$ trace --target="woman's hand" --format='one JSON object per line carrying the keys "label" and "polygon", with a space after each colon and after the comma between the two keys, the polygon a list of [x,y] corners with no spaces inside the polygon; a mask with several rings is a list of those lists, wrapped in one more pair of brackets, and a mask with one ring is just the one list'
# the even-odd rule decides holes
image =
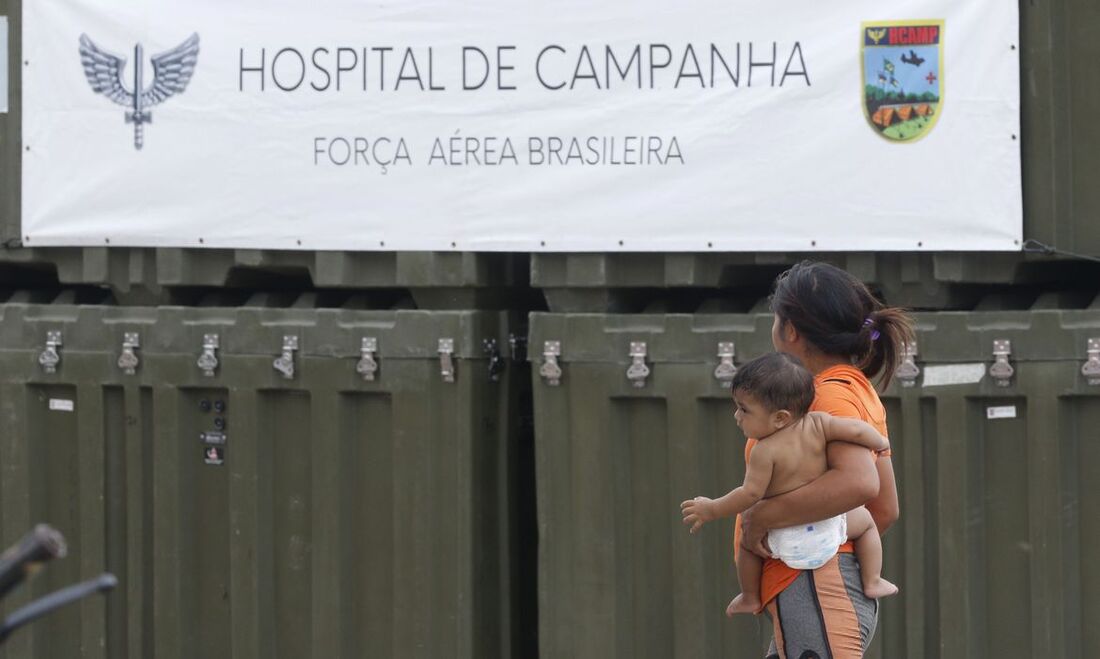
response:
{"label": "woman's hand", "polygon": [[900,512],[895,478],[890,457],[880,455],[875,464],[879,476],[880,488],[877,496],[869,501],[865,505],[875,522],[880,534],[884,535],[887,530],[898,520]]}
{"label": "woman's hand", "polygon": [[762,504],[758,504],[744,511],[741,515],[741,542],[742,548],[752,552],[765,559],[773,557],[767,543],[767,533],[769,529],[758,523],[754,516],[755,510]]}

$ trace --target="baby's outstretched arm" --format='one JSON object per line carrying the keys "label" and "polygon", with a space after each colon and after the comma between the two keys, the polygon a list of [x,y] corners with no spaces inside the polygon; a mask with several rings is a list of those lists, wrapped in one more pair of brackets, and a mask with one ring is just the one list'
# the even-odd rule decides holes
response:
{"label": "baby's outstretched arm", "polygon": [[889,448],[889,441],[869,424],[859,419],[839,417],[835,417],[823,412],[812,412],[811,414],[819,421],[824,432],[826,441],[842,441],[857,444],[876,451],[881,451]]}
{"label": "baby's outstretched arm", "polygon": [[691,526],[690,532],[694,533],[706,523],[721,518],[736,516],[760,500],[766,492],[772,475],[773,464],[770,452],[758,445],[750,454],[750,458],[746,467],[746,474],[742,485],[718,499],[711,499],[699,496],[682,502],[681,509],[684,524]]}

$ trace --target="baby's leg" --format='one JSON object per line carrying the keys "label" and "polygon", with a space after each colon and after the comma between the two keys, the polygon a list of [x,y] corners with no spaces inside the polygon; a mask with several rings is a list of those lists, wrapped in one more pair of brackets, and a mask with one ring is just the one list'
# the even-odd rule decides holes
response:
{"label": "baby's leg", "polygon": [[737,556],[737,570],[742,592],[733,599],[727,607],[726,613],[729,618],[738,613],[755,613],[761,608],[760,599],[760,583],[763,563],[762,558],[742,547]]}
{"label": "baby's leg", "polygon": [[870,599],[875,599],[895,594],[898,590],[897,586],[881,577],[882,560],[882,550],[881,539],[870,513],[863,506],[847,513],[847,526],[849,539],[854,541],[856,554],[859,560],[864,595]]}

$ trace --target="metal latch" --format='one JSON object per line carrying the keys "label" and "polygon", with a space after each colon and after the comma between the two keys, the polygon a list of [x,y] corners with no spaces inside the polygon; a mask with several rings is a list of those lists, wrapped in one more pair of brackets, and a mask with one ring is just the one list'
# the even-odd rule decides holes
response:
{"label": "metal latch", "polygon": [[117,362],[119,368],[127,375],[134,375],[139,364],[139,359],[135,352],[140,346],[139,334],[135,332],[128,332],[124,334],[122,345],[122,351]]}
{"label": "metal latch", "polygon": [[630,342],[630,355],[632,362],[627,371],[626,376],[635,388],[643,388],[650,373],[650,368],[646,365],[645,360],[647,353],[647,344],[644,342]]}
{"label": "metal latch", "polygon": [[911,341],[904,344],[902,352],[902,361],[896,369],[895,374],[901,383],[901,387],[914,387],[917,379],[920,375],[920,368],[916,365],[915,358],[919,355],[917,341]]}
{"label": "metal latch", "polygon": [[361,357],[356,366],[356,371],[363,377],[364,381],[374,381],[379,368],[378,363],[374,355],[378,349],[377,338],[371,337],[363,337],[361,341]]}
{"label": "metal latch", "polygon": [[522,362],[526,360],[527,356],[527,348],[528,340],[526,336],[513,334],[509,333],[510,356],[513,361]]}
{"label": "metal latch", "polygon": [[453,358],[454,350],[454,340],[450,338],[439,339],[438,346],[438,353],[440,357],[440,370],[443,381],[447,383],[455,383],[455,367]]}
{"label": "metal latch", "polygon": [[293,379],[295,371],[294,358],[294,352],[299,349],[299,341],[297,335],[284,335],[281,355],[273,361],[273,368],[281,374],[284,379]]}
{"label": "metal latch", "polygon": [[203,334],[202,352],[196,362],[198,367],[203,371],[203,375],[207,377],[213,377],[219,364],[216,353],[219,347],[219,334]]}
{"label": "metal latch", "polygon": [[545,380],[548,386],[559,386],[563,373],[558,361],[561,354],[561,341],[545,341],[543,353],[544,360],[539,369],[539,375]]}
{"label": "metal latch", "polygon": [[488,373],[490,382],[498,382],[505,366],[496,338],[483,339],[483,349],[485,353],[489,355]]}
{"label": "metal latch", "polygon": [[995,339],[993,342],[993,348],[994,362],[989,368],[989,374],[993,379],[997,386],[1006,387],[1010,386],[1011,380],[1014,373],[1014,369],[1009,362],[1009,358],[1011,355],[1011,341],[1007,339]]}
{"label": "metal latch", "polygon": [[1087,379],[1088,384],[1093,386],[1100,385],[1100,338],[1089,338],[1087,341],[1087,360],[1081,368],[1081,372]]}
{"label": "metal latch", "polygon": [[719,359],[719,363],[714,371],[714,376],[720,383],[723,388],[731,388],[732,382],[738,368],[734,365],[735,350],[735,346],[734,342],[719,342],[717,355]]}
{"label": "metal latch", "polygon": [[38,357],[38,361],[45,373],[56,373],[59,364],[61,359],[58,349],[62,344],[62,333],[58,330],[47,331],[46,346],[44,350]]}

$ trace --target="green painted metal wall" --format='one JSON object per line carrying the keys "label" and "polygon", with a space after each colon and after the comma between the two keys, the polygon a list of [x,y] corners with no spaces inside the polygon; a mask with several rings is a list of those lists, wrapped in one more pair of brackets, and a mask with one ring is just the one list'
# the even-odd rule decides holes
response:
{"label": "green painted metal wall", "polygon": [[[510,473],[516,408],[507,368],[491,381],[483,339],[507,346],[509,317],[499,312],[349,312],[330,310],[119,308],[8,304],[0,307],[0,527],[9,540],[40,520],[56,526],[69,539],[70,557],[49,567],[30,590],[37,594],[107,569],[120,576],[120,590],[49,617],[11,638],[6,657],[42,658],[251,657],[446,657],[475,659],[512,656],[514,610],[512,599],[514,539]],[[293,379],[287,379],[272,366],[287,334],[300,337]],[[140,333],[139,366],[131,376],[119,369],[121,342],[126,332]],[[378,339],[376,380],[366,382],[357,370],[363,336]],[[202,435],[221,426],[227,436],[223,465],[206,464]],[[216,375],[207,377],[197,364],[205,334],[220,335]],[[63,334],[56,373],[45,373],[39,361],[49,330]],[[443,380],[439,339],[453,339],[453,383]]]}

